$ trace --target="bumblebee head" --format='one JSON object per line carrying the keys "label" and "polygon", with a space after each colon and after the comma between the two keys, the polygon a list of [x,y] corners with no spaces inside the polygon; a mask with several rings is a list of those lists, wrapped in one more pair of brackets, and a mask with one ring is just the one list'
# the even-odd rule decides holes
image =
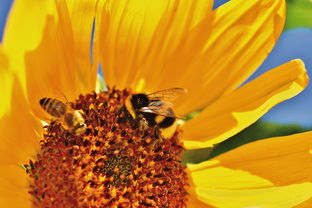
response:
{"label": "bumblebee head", "polygon": [[148,106],[149,102],[149,100],[147,96],[148,95],[141,93],[143,94],[136,94],[132,95],[131,99],[131,103],[134,109],[137,110],[143,107],[144,107]]}

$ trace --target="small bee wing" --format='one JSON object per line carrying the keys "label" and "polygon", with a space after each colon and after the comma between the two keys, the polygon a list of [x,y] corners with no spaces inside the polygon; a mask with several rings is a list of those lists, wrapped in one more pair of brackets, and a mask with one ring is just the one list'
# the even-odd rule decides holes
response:
{"label": "small bee wing", "polygon": [[64,114],[65,113],[67,108],[69,108],[67,107],[69,106],[64,103],[60,101],[61,102],[56,103],[54,107],[56,111],[60,112]]}
{"label": "small bee wing", "polygon": [[154,102],[151,102],[149,106],[145,107],[142,107],[139,112],[152,113],[163,116],[168,117],[176,118],[176,116],[173,111],[172,108],[172,104],[169,102],[162,101],[158,101]]}
{"label": "small bee wing", "polygon": [[154,101],[160,101],[158,100],[165,101],[171,101],[178,97],[180,95],[187,93],[187,90],[183,88],[169,88],[171,89],[167,89],[155,92],[147,95],[149,99],[149,100]]}

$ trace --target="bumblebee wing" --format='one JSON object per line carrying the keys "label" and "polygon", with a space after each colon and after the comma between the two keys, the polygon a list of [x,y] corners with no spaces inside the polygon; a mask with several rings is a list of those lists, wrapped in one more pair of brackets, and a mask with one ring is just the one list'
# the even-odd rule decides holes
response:
{"label": "bumblebee wing", "polygon": [[147,95],[149,99],[149,100],[154,101],[171,101],[178,97],[180,95],[187,93],[187,90],[183,88],[169,88],[171,89],[167,89],[155,92]]}
{"label": "bumblebee wing", "polygon": [[162,101],[158,101],[154,102],[151,102],[149,106],[145,107],[142,107],[139,112],[152,113],[163,116],[168,117],[176,118],[176,116],[173,111],[172,108],[172,104],[168,102]]}

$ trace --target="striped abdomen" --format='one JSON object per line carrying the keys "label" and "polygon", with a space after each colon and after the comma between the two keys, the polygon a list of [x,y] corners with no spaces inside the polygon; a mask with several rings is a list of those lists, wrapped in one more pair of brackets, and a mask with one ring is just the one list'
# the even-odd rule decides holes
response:
{"label": "striped abdomen", "polygon": [[42,108],[51,115],[55,117],[61,118],[59,117],[63,116],[66,113],[67,107],[63,102],[53,98],[42,98],[39,102]]}

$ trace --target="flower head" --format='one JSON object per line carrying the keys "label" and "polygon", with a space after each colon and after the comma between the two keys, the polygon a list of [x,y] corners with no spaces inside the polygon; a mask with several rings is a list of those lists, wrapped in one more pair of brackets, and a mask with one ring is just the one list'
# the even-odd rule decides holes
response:
{"label": "flower head", "polygon": [[171,139],[163,139],[155,134],[155,128],[150,127],[144,131],[139,127],[134,127],[119,121],[118,112],[124,105],[125,100],[130,92],[126,90],[122,91],[110,89],[106,92],[88,94],[80,97],[73,105],[73,109],[79,109],[83,111],[87,128],[85,133],[81,135],[73,134],[64,129],[60,123],[54,122],[46,126],[47,132],[41,142],[41,149],[37,156],[36,161],[25,166],[32,181],[29,188],[30,194],[34,196],[34,207],[128,207],[132,206],[137,207],[143,206],[152,207],[185,207],[187,195],[187,175],[181,161],[182,144],[178,139],[178,132]]}
{"label": "flower head", "polygon": [[[28,1],[16,0],[10,13],[0,53],[0,66],[6,95],[2,102],[0,126],[1,138],[1,205],[8,207],[229,207],[291,207],[304,203],[308,205],[312,192],[310,147],[310,132],[298,135],[255,142],[205,162],[185,166],[181,164],[183,148],[195,148],[210,147],[230,137],[254,122],[276,104],[301,92],[309,81],[301,60],[293,60],[266,73],[250,83],[238,87],[260,64],[274,45],[282,29],[285,18],[285,2],[269,0],[250,1],[234,0],[212,11],[212,1],[189,1],[185,0],[167,1],[120,0],[116,1]],[[187,115],[195,110],[203,109],[198,116],[178,125],[168,139],[162,133],[162,128],[155,119],[153,125],[142,111],[136,111],[134,117],[126,107],[127,99],[137,93],[149,93],[178,86],[187,89],[188,93],[173,101],[174,105],[169,108],[177,115]],[[96,86],[96,74],[99,64],[102,68],[108,88],[105,92],[94,91]],[[75,115],[80,117],[79,127],[68,128]],[[60,112],[56,104],[65,110],[58,117],[51,109]],[[154,107],[165,103],[160,99],[154,102]],[[168,115],[152,112],[163,119]],[[47,125],[42,125],[41,120],[47,121]],[[308,168],[305,172],[299,171],[303,168]],[[69,102],[64,101],[63,93]]]}

